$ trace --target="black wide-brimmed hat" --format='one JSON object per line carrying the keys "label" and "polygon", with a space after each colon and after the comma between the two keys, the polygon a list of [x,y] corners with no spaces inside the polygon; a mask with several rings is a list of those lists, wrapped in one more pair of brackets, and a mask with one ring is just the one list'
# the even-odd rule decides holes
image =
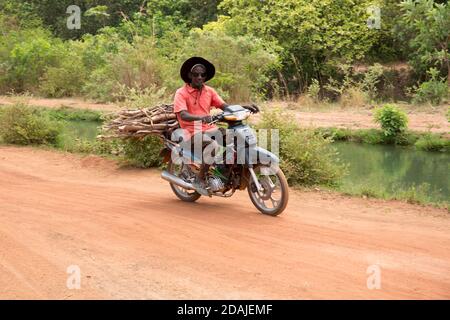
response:
{"label": "black wide-brimmed hat", "polygon": [[180,75],[182,79],[183,79],[185,83],[190,83],[191,81],[188,76],[189,73],[194,65],[199,64],[201,64],[205,66],[206,70],[206,77],[205,82],[213,78],[215,74],[215,69],[214,65],[205,59],[201,57],[191,57],[185,61],[181,67],[180,71]]}

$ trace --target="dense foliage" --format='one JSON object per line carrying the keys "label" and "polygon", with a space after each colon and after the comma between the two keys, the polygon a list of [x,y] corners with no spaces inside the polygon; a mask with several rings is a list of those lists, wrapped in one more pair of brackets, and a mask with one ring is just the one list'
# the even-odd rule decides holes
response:
{"label": "dense foliage", "polygon": [[[1,0],[0,5],[0,93],[29,91],[36,94],[53,97],[81,95],[103,100],[124,100],[123,91],[136,90],[143,95],[158,96],[162,99],[170,99],[175,89],[181,85],[178,73],[180,64],[191,55],[203,55],[216,64],[218,73],[211,83],[225,98],[235,102],[274,97],[289,98],[304,94],[316,101],[322,99],[341,99],[344,104],[369,103],[375,100],[392,100],[412,98],[416,103],[440,103],[447,98],[450,67],[449,59],[450,7],[446,1],[430,0],[253,0],[249,1],[231,0],[194,1],[182,0],[62,0]],[[69,4],[80,7],[80,29],[69,29],[67,23],[74,13],[68,10]],[[404,64],[406,58],[408,68],[394,68],[397,63]]]}

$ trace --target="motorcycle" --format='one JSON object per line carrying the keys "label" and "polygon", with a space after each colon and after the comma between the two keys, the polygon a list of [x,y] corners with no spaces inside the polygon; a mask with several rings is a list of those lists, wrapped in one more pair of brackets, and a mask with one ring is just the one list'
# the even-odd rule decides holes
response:
{"label": "motorcycle", "polygon": [[[243,190],[247,189],[249,197],[253,204],[261,213],[273,216],[281,214],[287,206],[289,195],[288,184],[284,174],[279,167],[279,160],[276,155],[258,146],[256,137],[252,129],[244,121],[250,116],[251,112],[239,105],[232,105],[224,108],[222,113],[212,117],[212,123],[222,123],[227,124],[226,142],[220,148],[227,151],[225,161],[218,161],[211,164],[205,178],[209,197],[215,196],[230,197],[238,190]],[[192,202],[198,200],[202,195],[195,190],[193,183],[200,170],[201,160],[172,135],[171,137],[166,136],[163,140],[164,148],[161,153],[167,165],[167,170],[162,172],[161,177],[170,183],[171,188],[177,197],[183,201]]]}

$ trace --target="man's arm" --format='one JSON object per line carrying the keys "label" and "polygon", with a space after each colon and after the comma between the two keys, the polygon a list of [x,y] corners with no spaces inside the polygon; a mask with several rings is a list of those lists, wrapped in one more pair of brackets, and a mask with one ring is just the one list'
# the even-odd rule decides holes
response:
{"label": "man's arm", "polygon": [[180,118],[185,121],[196,121],[211,122],[211,116],[207,115],[194,115],[185,110],[181,110],[183,111],[180,111]]}

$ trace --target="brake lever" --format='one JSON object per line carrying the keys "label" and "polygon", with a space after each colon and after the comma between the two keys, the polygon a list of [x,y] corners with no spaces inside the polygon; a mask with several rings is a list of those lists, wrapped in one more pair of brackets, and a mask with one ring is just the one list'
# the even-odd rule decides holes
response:
{"label": "brake lever", "polygon": [[210,122],[210,124],[213,124],[219,122],[222,118],[222,114],[218,114],[213,116],[213,121]]}

